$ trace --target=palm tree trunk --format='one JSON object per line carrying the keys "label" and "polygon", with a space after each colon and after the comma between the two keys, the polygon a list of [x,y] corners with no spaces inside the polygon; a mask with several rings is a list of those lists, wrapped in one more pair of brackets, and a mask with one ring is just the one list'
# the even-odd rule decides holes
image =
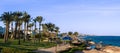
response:
{"label": "palm tree trunk", "polygon": [[29,22],[27,22],[27,28],[26,33],[27,31],[26,39],[28,40],[29,39],[28,36],[28,26]]}
{"label": "palm tree trunk", "polygon": [[12,37],[10,38],[13,38],[13,32],[14,34],[13,26],[13,22],[11,22],[11,35]]}
{"label": "palm tree trunk", "polygon": [[24,37],[23,42],[25,42],[26,36],[26,23],[24,23]]}
{"label": "palm tree trunk", "polygon": [[20,23],[18,24],[19,26],[18,32],[18,36],[19,40],[18,43],[20,46]]}
{"label": "palm tree trunk", "polygon": [[15,25],[15,30],[14,35],[14,39],[16,39],[17,30],[18,22],[16,22]]}
{"label": "palm tree trunk", "polygon": [[[34,33],[36,33],[36,23],[35,21]],[[33,40],[35,44],[35,35],[37,34],[34,34],[34,40]]]}
{"label": "palm tree trunk", "polygon": [[7,33],[6,39],[8,42],[9,34],[9,24],[8,22]]}
{"label": "palm tree trunk", "polygon": [[41,27],[41,23],[39,21],[39,44],[41,40],[41,35],[40,31]]}
{"label": "palm tree trunk", "polygon": [[[6,43],[6,41],[7,29],[5,30],[4,39],[4,43]],[[7,25],[6,26],[7,28]]]}
{"label": "palm tree trunk", "polygon": [[34,29],[36,32],[36,21],[35,24],[35,29]]}
{"label": "palm tree trunk", "polygon": [[11,22],[11,31],[13,34],[13,22]]}
{"label": "palm tree trunk", "polygon": [[9,24],[10,23],[6,22],[6,29],[4,37],[4,41],[6,44],[8,37],[8,36]]}

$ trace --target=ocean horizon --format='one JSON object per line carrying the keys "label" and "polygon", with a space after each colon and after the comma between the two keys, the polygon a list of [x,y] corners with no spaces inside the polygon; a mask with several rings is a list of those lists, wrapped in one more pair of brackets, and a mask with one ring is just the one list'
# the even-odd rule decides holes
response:
{"label": "ocean horizon", "polygon": [[91,40],[95,42],[96,43],[102,42],[103,45],[108,45],[115,46],[119,46],[120,48],[120,36],[114,36],[108,35],[110,36],[106,35],[102,36],[95,35],[97,36],[87,36],[83,39],[87,40]]}

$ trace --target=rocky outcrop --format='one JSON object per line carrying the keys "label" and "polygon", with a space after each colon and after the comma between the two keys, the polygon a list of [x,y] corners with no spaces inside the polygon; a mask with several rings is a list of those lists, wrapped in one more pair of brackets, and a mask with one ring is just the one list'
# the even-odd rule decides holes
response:
{"label": "rocky outcrop", "polygon": [[112,46],[105,46],[103,50],[104,51],[110,53],[120,53],[120,47]]}
{"label": "rocky outcrop", "polygon": [[105,46],[105,47],[101,49],[103,50],[95,50],[97,49],[89,50],[85,50],[82,52],[87,53],[120,53],[120,47],[112,46]]}

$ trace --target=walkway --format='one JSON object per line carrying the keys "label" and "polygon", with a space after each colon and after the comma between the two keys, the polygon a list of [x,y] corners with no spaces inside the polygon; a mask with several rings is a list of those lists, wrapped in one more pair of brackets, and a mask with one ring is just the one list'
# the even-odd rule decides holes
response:
{"label": "walkway", "polygon": [[65,50],[71,47],[69,44],[67,44],[65,45],[57,46],[49,48],[41,49],[39,49],[35,52],[40,53],[54,53]]}

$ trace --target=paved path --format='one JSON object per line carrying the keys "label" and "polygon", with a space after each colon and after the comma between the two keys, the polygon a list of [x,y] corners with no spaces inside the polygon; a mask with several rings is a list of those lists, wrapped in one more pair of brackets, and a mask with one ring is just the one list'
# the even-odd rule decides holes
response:
{"label": "paved path", "polygon": [[69,44],[64,45],[58,46],[57,46],[49,48],[42,49],[38,49],[37,53],[54,53],[65,50],[71,47]]}

